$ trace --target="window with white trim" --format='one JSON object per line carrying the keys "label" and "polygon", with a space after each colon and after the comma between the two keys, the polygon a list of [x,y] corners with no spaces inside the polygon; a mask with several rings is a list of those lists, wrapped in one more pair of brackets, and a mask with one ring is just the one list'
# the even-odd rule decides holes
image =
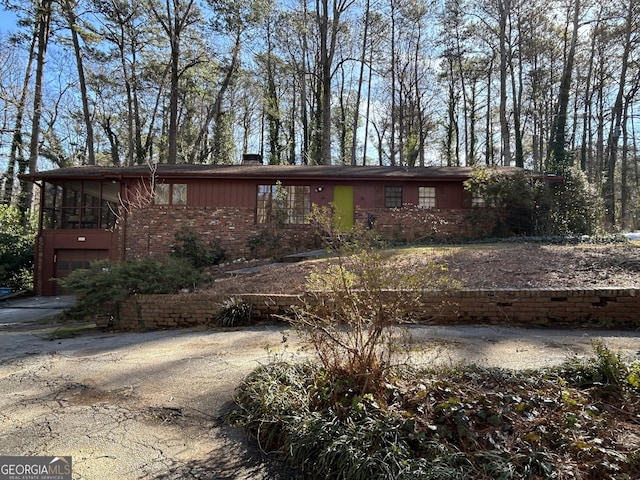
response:
{"label": "window with white trim", "polygon": [[485,198],[479,195],[473,193],[472,198],[472,207],[479,207],[477,208],[484,207],[486,206]]}
{"label": "window with white trim", "polygon": [[418,206],[422,208],[436,208],[436,188],[432,187],[420,186],[419,189],[418,202]]}

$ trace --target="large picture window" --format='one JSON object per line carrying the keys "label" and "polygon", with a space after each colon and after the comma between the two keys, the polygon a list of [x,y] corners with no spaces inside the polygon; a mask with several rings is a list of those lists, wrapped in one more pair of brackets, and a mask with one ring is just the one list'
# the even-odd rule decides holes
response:
{"label": "large picture window", "polygon": [[403,194],[401,186],[393,186],[389,187],[385,187],[384,194],[384,204],[385,208],[398,208],[402,207],[402,198]]}
{"label": "large picture window", "polygon": [[44,189],[44,198],[42,216],[44,229],[110,229],[115,225],[119,204],[120,183],[111,181],[65,181],[58,183],[46,183]]}
{"label": "large picture window", "polygon": [[257,195],[257,208],[256,217],[258,223],[304,224],[309,222],[308,217],[311,207],[309,186],[283,186],[278,184],[276,185],[259,185]]}
{"label": "large picture window", "polygon": [[420,186],[419,189],[418,206],[422,208],[436,208],[436,187],[428,187]]}

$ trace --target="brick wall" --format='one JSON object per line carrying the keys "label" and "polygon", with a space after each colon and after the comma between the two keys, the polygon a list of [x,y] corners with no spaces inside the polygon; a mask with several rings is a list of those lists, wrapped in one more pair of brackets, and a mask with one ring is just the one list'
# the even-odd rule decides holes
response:
{"label": "brick wall", "polygon": [[[200,234],[206,243],[218,240],[230,259],[243,257],[248,258],[252,253],[248,245],[248,239],[266,230],[266,226],[256,224],[254,220],[254,210],[249,208],[216,208],[177,206],[154,206],[136,210],[130,214],[127,221],[126,244],[126,258],[141,258],[147,256],[166,256],[175,240],[174,235],[181,226],[188,225]],[[290,253],[318,247],[318,239],[308,224],[282,227],[277,233],[279,253]],[[265,252],[265,256],[270,256],[274,252]]]}
{"label": "brick wall", "polygon": [[[253,208],[214,208],[179,206],[152,206],[132,211],[128,217],[126,229],[126,258],[141,258],[147,256],[164,256],[169,252],[176,231],[183,225],[192,226],[206,242],[218,239],[230,258],[271,256],[275,253],[286,254],[320,247],[320,241],[311,225],[299,225],[283,226],[277,231],[278,241],[278,253],[266,248],[252,253],[247,243],[248,239],[265,231],[268,227],[255,224]],[[357,210],[355,221],[366,224],[369,213],[375,216],[374,229],[386,239],[396,241],[413,241],[426,238],[471,238],[483,233],[472,227],[468,217],[470,210],[446,210],[422,209],[412,205],[407,205],[400,209],[377,209]]]}
{"label": "brick wall", "polygon": [[[606,327],[637,328],[640,324],[640,289],[624,289],[610,288],[583,290],[466,290],[445,294],[434,292],[425,294],[422,311],[416,312],[416,316],[422,323],[455,324],[486,324],[559,327]],[[115,328],[119,330],[135,330],[189,327],[212,324],[221,302],[228,298],[209,294],[182,294],[178,295],[141,295],[133,297],[121,307]],[[244,294],[235,296],[252,303],[254,320],[273,320],[275,315],[286,314],[292,305],[302,305],[303,297],[296,295],[272,295]]]}
{"label": "brick wall", "polygon": [[421,239],[476,238],[487,234],[491,227],[486,224],[490,216],[472,223],[470,215],[475,211],[470,209],[431,209],[421,208],[413,204],[406,204],[401,208],[358,209],[355,220],[366,225],[369,214],[375,216],[374,229],[388,240],[413,242]]}

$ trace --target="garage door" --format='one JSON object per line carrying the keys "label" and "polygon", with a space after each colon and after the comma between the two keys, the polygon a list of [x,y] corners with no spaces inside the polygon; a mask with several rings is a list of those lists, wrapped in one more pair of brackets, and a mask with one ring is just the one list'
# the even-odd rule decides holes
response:
{"label": "garage door", "polygon": [[[91,262],[97,260],[109,259],[109,250],[73,250],[61,249],[56,251],[54,259],[55,267],[55,278],[65,278],[73,271],[79,269],[84,269],[88,268]],[[60,286],[56,284],[56,295],[71,293]]]}

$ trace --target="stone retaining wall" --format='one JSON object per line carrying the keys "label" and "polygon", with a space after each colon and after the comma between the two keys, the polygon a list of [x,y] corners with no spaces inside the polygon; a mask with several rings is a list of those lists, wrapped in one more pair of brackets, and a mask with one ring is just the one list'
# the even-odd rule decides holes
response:
{"label": "stone retaining wall", "polygon": [[[415,315],[421,322],[443,324],[487,324],[562,327],[604,327],[635,328],[640,327],[640,288],[600,288],[585,290],[577,289],[559,290],[555,289],[517,290],[465,290],[444,294],[440,292],[429,292],[424,295],[424,307]],[[138,330],[201,326],[212,324],[222,302],[228,298],[209,294],[180,294],[176,295],[140,295],[133,297],[122,305],[114,327],[119,330]],[[260,321],[273,320],[290,311],[291,305],[301,305],[305,298],[300,295],[279,295],[241,294],[235,296],[253,304],[253,320]]]}

